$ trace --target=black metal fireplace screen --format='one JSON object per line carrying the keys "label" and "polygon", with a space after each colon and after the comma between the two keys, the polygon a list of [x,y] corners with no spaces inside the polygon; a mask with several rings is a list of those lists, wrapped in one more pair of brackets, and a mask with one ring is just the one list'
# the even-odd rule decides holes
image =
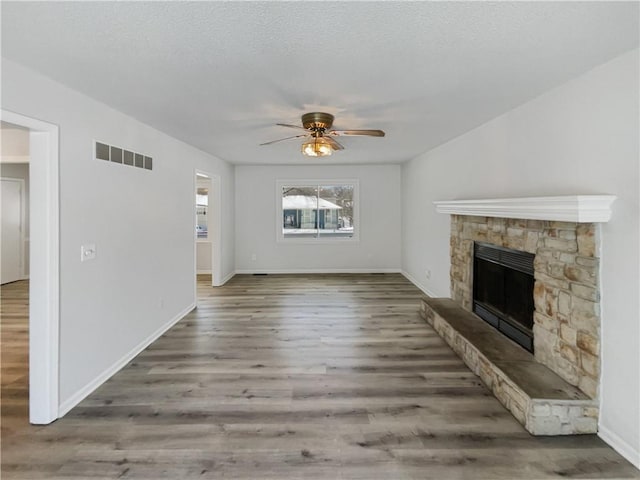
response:
{"label": "black metal fireplace screen", "polygon": [[533,254],[501,247],[485,243],[475,242],[474,247],[473,311],[484,320],[529,351],[533,353],[533,320],[534,304],[533,295],[534,281]]}

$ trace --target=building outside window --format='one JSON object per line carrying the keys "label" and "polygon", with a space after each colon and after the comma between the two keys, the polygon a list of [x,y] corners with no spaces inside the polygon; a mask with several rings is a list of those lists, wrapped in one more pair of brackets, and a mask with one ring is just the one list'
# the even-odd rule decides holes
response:
{"label": "building outside window", "polygon": [[278,182],[278,197],[279,207],[278,224],[279,240],[299,239],[304,240],[350,240],[357,239],[357,181],[352,181],[342,182],[329,181],[325,182]]}

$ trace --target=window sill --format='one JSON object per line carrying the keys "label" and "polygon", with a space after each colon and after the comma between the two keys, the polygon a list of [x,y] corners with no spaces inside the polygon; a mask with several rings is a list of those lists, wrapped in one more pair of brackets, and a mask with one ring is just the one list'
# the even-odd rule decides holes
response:
{"label": "window sill", "polygon": [[340,244],[359,243],[359,237],[343,238],[289,238],[277,237],[277,244],[295,244],[297,245],[304,244],[308,245],[321,244],[325,245],[330,244]]}

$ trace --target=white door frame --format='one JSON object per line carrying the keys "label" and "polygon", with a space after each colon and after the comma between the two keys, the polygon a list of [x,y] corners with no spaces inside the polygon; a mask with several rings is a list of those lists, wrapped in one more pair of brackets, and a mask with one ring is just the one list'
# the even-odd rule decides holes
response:
{"label": "white door frame", "polygon": [[[213,238],[211,238],[211,245],[212,249],[211,253],[212,265],[212,286],[219,286],[223,284],[222,280],[221,251],[221,241],[222,237],[221,232],[221,180],[219,175],[215,175],[199,169],[195,169],[193,174],[194,184],[194,199],[197,188],[197,174],[204,175],[210,179],[209,203],[208,210],[211,216],[210,219],[209,231],[213,230]],[[196,246],[197,234],[196,236],[195,215],[193,215],[194,223],[192,231],[194,232],[194,295],[197,302],[197,294],[196,277],[195,272],[197,272]],[[212,209],[211,206],[212,201],[214,204]]]}
{"label": "white door frame", "polygon": [[17,182],[20,188],[20,235],[18,251],[19,251],[19,279],[22,280],[27,279],[28,275],[25,271],[25,243],[26,239],[25,234],[26,214],[25,209],[26,199],[25,180],[21,178],[7,177],[0,177],[1,181]]}
{"label": "white door frame", "polygon": [[0,110],[2,120],[29,129],[30,163],[30,248],[29,329],[29,419],[32,424],[48,424],[59,418],[59,319],[60,315],[59,276],[59,129],[56,125],[2,109]]}

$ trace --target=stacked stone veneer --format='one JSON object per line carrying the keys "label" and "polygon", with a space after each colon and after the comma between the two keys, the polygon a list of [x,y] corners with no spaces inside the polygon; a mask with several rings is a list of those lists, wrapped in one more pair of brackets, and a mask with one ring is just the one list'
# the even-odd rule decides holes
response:
{"label": "stacked stone veneer", "polygon": [[451,286],[452,298],[466,310],[472,310],[473,246],[475,240],[535,254],[534,267],[535,284],[534,289],[534,352],[536,360],[545,365],[569,383],[576,386],[592,399],[597,397],[600,371],[599,349],[600,327],[599,284],[596,229],[596,224],[451,215]]}

